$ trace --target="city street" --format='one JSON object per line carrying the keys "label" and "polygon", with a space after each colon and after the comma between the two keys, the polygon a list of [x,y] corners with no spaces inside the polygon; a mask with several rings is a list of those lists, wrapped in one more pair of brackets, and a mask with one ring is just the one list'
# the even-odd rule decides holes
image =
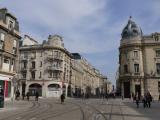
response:
{"label": "city street", "polygon": [[152,104],[151,108],[145,108],[144,110],[142,103],[140,104],[140,108],[137,109],[135,103],[134,103],[128,99],[129,100],[113,99],[109,99],[108,101],[105,99],[78,99],[68,98],[63,105],[60,103],[59,99],[51,98],[45,99],[41,99],[37,102],[36,100],[35,102],[33,97],[30,101],[16,101],[10,102],[12,101],[6,101],[5,106],[5,108],[1,108],[0,111],[0,120],[159,120],[160,116],[159,112],[160,108],[160,104],[157,102],[152,103]]}

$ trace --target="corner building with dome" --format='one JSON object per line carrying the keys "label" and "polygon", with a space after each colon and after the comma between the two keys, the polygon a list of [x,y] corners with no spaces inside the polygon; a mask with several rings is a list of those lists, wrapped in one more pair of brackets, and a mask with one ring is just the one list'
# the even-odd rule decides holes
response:
{"label": "corner building with dome", "polygon": [[119,76],[117,82],[119,86],[118,87],[121,94],[124,98],[130,98],[134,95],[138,93],[139,95],[140,96],[144,96],[145,92],[150,92],[153,97],[154,100],[157,100],[159,98],[160,90],[160,33],[155,32],[149,35],[143,35],[143,33],[141,29],[130,17],[127,24],[122,31],[119,50]]}

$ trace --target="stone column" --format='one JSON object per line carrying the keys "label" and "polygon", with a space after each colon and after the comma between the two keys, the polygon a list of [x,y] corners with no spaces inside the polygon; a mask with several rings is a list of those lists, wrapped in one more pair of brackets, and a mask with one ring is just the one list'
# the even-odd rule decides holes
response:
{"label": "stone column", "polygon": [[122,80],[121,82],[121,96],[125,97],[124,96],[124,85]]}
{"label": "stone column", "polygon": [[130,93],[132,96],[132,93],[135,93],[135,84],[134,79],[131,79],[130,84]]}
{"label": "stone column", "polygon": [[141,91],[141,96],[145,95],[144,94],[144,79],[140,79]]}

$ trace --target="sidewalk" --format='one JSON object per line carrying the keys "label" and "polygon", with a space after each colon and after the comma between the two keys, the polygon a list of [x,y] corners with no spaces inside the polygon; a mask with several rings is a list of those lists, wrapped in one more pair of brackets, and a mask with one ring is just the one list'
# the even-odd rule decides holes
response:
{"label": "sidewalk", "polygon": [[4,107],[5,108],[0,108],[0,112],[10,111],[18,109],[21,109],[25,107],[28,107],[32,106],[32,103],[25,100],[16,100],[10,101],[12,100],[7,100],[6,102],[5,100]]}

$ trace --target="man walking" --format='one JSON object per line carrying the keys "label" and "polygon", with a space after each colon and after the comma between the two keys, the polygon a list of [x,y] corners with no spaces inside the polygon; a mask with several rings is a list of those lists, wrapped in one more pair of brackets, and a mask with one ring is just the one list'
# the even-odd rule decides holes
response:
{"label": "man walking", "polygon": [[27,97],[28,102],[29,100],[30,95],[29,90],[26,95]]}
{"label": "man walking", "polygon": [[63,92],[60,97],[61,101],[61,104],[65,103],[64,102],[65,96]]}
{"label": "man walking", "polygon": [[17,88],[16,94],[16,98],[14,99],[19,100],[20,94],[19,90]]}
{"label": "man walking", "polygon": [[138,92],[135,97],[137,108],[139,108],[139,99],[140,101],[139,97]]}
{"label": "man walking", "polygon": [[36,89],[35,97],[35,101],[38,101],[39,95],[38,91]]}

